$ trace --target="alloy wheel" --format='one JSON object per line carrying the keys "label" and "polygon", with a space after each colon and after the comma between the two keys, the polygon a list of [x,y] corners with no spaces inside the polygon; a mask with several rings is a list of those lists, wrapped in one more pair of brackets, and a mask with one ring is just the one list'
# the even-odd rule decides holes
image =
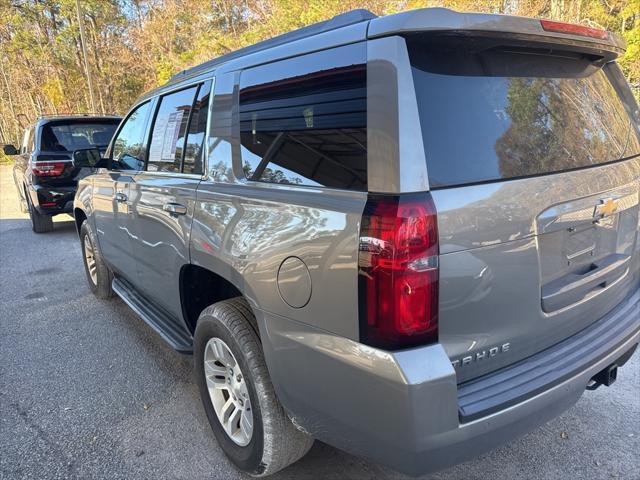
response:
{"label": "alloy wheel", "polygon": [[84,243],[84,253],[87,269],[89,273],[90,278],[94,285],[97,285],[97,266],[93,247],[91,243],[88,235],[85,235],[83,245]]}
{"label": "alloy wheel", "polygon": [[245,377],[235,357],[226,343],[219,338],[213,337],[207,342],[204,352],[204,372],[211,401],[215,412],[221,425],[228,436],[239,446],[245,446],[250,443],[253,431],[253,414]]}

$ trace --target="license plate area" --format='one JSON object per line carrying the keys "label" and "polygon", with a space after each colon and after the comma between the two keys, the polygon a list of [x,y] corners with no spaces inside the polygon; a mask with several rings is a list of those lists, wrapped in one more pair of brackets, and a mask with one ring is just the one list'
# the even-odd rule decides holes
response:
{"label": "license plate area", "polygon": [[563,245],[563,252],[568,264],[575,263],[584,259],[585,256],[594,257],[598,241],[597,240],[598,233],[595,224],[573,230],[568,229],[566,239]]}
{"label": "license plate area", "polygon": [[617,288],[614,284],[626,274],[633,251],[638,220],[638,191],[631,192],[625,188],[605,194],[571,201],[556,205],[542,212],[536,219],[538,228],[537,243],[540,271],[540,299],[543,312],[552,313],[569,308],[573,304],[587,300],[610,288]]}

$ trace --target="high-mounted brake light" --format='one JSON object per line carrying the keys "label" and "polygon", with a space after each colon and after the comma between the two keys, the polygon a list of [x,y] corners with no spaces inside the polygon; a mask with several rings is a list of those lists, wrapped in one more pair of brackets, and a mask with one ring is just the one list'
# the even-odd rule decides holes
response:
{"label": "high-mounted brake light", "polygon": [[34,175],[41,177],[50,177],[59,176],[63,173],[66,163],[64,162],[37,162],[32,165],[31,169]]}
{"label": "high-mounted brake light", "polygon": [[438,327],[438,284],[439,280],[437,219],[435,207],[429,193],[395,196],[381,195],[369,197],[362,220],[360,235],[359,256],[360,332],[361,341],[366,344],[389,349],[404,348],[437,341]]}
{"label": "high-mounted brake light", "polygon": [[545,31],[568,34],[584,36],[601,39],[609,39],[609,32],[599,29],[579,25],[568,23],[549,20],[541,20],[540,22],[542,27]]}

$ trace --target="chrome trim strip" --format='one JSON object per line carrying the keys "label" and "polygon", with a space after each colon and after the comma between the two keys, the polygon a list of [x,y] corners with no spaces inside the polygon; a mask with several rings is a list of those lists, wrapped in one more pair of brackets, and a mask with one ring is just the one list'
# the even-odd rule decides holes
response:
{"label": "chrome trim strip", "polygon": [[160,177],[180,178],[197,179],[204,179],[204,175],[196,174],[190,174],[178,172],[156,172],[145,170],[141,171],[135,171],[140,175],[146,175]]}

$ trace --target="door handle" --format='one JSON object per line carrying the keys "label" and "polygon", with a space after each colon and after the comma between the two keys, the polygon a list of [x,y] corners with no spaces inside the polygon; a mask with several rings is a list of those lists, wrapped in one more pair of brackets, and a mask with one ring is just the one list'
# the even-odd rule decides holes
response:
{"label": "door handle", "polygon": [[187,212],[187,207],[183,205],[176,203],[168,203],[163,205],[163,210],[173,215],[185,215]]}
{"label": "door handle", "polygon": [[115,198],[117,202],[122,203],[126,202],[128,197],[127,196],[127,195],[121,192],[117,192],[115,195]]}

